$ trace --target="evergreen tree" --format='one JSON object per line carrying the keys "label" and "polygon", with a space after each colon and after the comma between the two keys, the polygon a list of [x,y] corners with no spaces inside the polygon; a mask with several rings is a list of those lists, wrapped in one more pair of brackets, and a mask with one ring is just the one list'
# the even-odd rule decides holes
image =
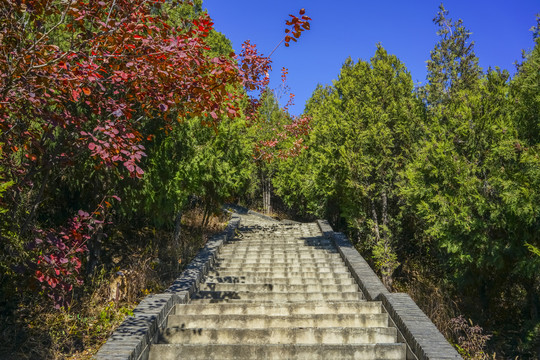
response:
{"label": "evergreen tree", "polygon": [[[360,246],[372,253],[385,283],[390,287],[392,283],[392,274],[398,264],[395,249],[398,239],[399,219],[399,197],[397,190],[399,171],[408,160],[411,145],[418,136],[420,107],[413,95],[413,84],[410,74],[396,56],[388,54],[379,44],[371,62],[361,61],[355,63],[349,58],[343,66],[339,78],[331,88],[318,87],[307,107],[308,114],[313,117],[313,127],[307,151],[294,166],[296,171],[290,171],[291,163],[282,172],[287,179],[298,177],[304,180],[292,189],[302,191],[310,210],[322,215],[327,215],[337,223],[341,219],[359,234]],[[289,201],[291,195],[286,186],[287,180],[277,181],[279,192]],[[324,207],[327,213],[320,213]]]}
{"label": "evergreen tree", "polygon": [[[473,44],[468,42],[468,34],[460,21],[453,23],[446,19],[447,13],[442,6],[435,23],[439,25],[441,38],[428,63],[428,83],[425,88],[423,100],[427,108],[427,131],[412,161],[406,168],[401,189],[407,203],[406,209],[421,229],[416,240],[417,244],[429,248],[432,254],[438,254],[438,262],[444,266],[451,282],[459,284],[463,295],[478,296],[485,315],[494,311],[495,301],[510,284],[519,284],[528,295],[527,314],[537,314],[538,285],[539,261],[526,249],[526,243],[538,245],[539,214],[535,209],[540,200],[538,190],[539,158],[534,150],[525,148],[518,136],[519,131],[513,119],[513,102],[509,101],[508,72],[495,69],[481,75],[473,49]],[[514,83],[516,94],[520,92],[518,83]]]}
{"label": "evergreen tree", "polygon": [[540,144],[540,73],[538,69],[540,69],[540,15],[537,15],[537,25],[532,28],[535,45],[531,52],[524,54],[524,62],[518,66],[518,72],[511,85],[511,92],[515,111],[513,115],[516,126],[518,130],[520,140],[524,142],[525,146],[534,146]]}

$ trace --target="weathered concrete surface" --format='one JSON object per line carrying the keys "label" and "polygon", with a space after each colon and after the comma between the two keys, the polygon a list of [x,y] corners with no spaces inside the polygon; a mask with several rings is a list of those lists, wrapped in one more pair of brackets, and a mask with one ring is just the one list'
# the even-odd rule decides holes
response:
{"label": "weathered concrete surface", "polygon": [[167,326],[160,334],[158,343],[151,346],[150,359],[210,358],[231,359],[323,359],[406,359],[406,346],[397,342],[397,329],[389,326],[389,318],[379,302],[365,302],[364,297],[332,239],[324,237],[317,224],[303,224],[291,221],[281,222],[244,211],[237,237],[224,246],[208,275],[188,304],[176,306],[168,319]]}
{"label": "weathered concrete surface", "polygon": [[[335,233],[326,221],[319,221],[315,224],[302,224],[291,221],[279,222],[269,217],[236,207],[234,216],[225,233],[213,238],[165,293],[146,297],[134,312],[134,316],[127,319],[98,352],[96,359],[206,359],[218,357],[222,359],[406,359],[459,359],[460,357],[425,315],[406,294],[392,294],[387,290],[367,263],[342,233]],[[242,231],[235,234],[242,220]],[[150,345],[158,341],[158,336],[163,344]]]}
{"label": "weathered concrete surface", "polygon": [[405,344],[394,344],[328,345],[323,344],[315,345],[292,345],[288,344],[260,345],[245,345],[241,344],[229,345],[222,345],[214,344],[205,346],[180,344],[163,344],[153,350],[156,359],[165,360],[205,360],[217,358],[215,354],[219,354],[218,358],[222,360],[245,359],[265,359],[269,360],[298,359],[308,360],[353,359],[390,360],[401,360]]}
{"label": "weathered concrete surface", "polygon": [[98,359],[125,359],[134,360],[147,358],[149,350],[150,343],[154,341],[159,329],[163,327],[170,312],[176,304],[188,302],[188,292],[180,294],[174,294],[172,293],[147,296],[137,307],[133,312],[133,316],[125,320],[101,348],[95,358]]}
{"label": "weathered concrete surface", "polygon": [[389,292],[369,265],[365,260],[346,238],[344,234],[334,232],[326,220],[317,220],[318,224],[325,236],[333,240],[337,248],[353,277],[359,285],[368,301],[375,300],[380,293],[389,294]]}
{"label": "weathered concrete surface", "polygon": [[389,294],[380,294],[377,300],[380,300],[395,324],[418,359],[461,359],[461,357],[453,347],[448,342],[431,321],[418,307],[408,294],[400,293],[393,293]]}

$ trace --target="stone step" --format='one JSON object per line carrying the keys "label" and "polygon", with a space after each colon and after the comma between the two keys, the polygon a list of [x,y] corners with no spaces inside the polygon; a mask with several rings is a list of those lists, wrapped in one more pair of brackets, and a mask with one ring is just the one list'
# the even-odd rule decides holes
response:
{"label": "stone step", "polygon": [[277,237],[275,238],[284,237],[288,237],[292,236],[296,237],[317,238],[324,238],[319,230],[315,231],[308,229],[288,228],[290,229],[282,228],[280,229],[275,229],[272,231],[249,231],[243,232],[237,236],[238,239],[242,239],[261,236],[268,237]]}
{"label": "stone step", "polygon": [[226,266],[236,267],[255,266],[266,266],[264,267],[281,266],[287,267],[294,266],[301,267],[305,266],[320,267],[328,267],[343,266],[344,262],[340,260],[336,260],[321,262],[310,261],[286,262],[252,262],[246,262],[227,260],[225,261],[216,261],[215,265],[217,266],[221,265]]}
{"label": "stone step", "polygon": [[168,318],[167,328],[174,328],[174,327],[187,329],[204,328],[229,328],[252,329],[285,328],[372,328],[383,328],[388,326],[388,316],[386,313],[372,314],[336,314],[330,313],[324,314],[318,313],[316,314],[290,315],[203,315],[199,314],[193,315],[170,315]]}
{"label": "stone step", "polygon": [[378,302],[356,301],[358,302],[328,301],[329,302],[293,303],[288,304],[286,303],[274,304],[270,303],[252,304],[229,304],[225,303],[219,304],[205,304],[203,305],[195,303],[189,304],[179,304],[175,306],[173,314],[181,315],[265,315],[288,316],[318,314],[347,314],[351,315],[358,314],[377,314],[382,313],[382,304]]}
{"label": "stone step", "polygon": [[295,244],[310,245],[318,245],[323,244],[334,245],[332,240],[320,237],[300,237],[293,235],[289,235],[285,237],[282,237],[258,235],[251,238],[247,237],[239,239],[231,239],[228,243],[232,245],[237,244],[246,244],[244,243],[253,244],[286,244],[290,243]]}
{"label": "stone step", "polygon": [[[351,276],[349,272],[345,269],[315,269],[305,270],[298,268],[292,269],[288,268],[288,269],[283,268],[279,269],[262,268],[260,269],[247,269],[243,272],[246,276],[255,277],[288,277],[311,278],[317,277],[320,278],[350,278]],[[238,274],[238,269],[224,268],[217,268],[209,275],[216,276],[233,276]]]}
{"label": "stone step", "polygon": [[308,293],[302,292],[298,293],[294,292],[275,292],[255,293],[236,291],[204,291],[199,291],[199,292],[192,297],[192,301],[197,300],[205,300],[210,302],[221,301],[251,301],[249,302],[258,301],[293,302],[310,301],[343,301],[341,300],[357,301],[363,298],[362,294],[359,292],[336,292],[322,293],[318,292]]}
{"label": "stone step", "polygon": [[324,237],[316,224],[285,224],[266,221],[247,215],[242,217],[239,236],[229,241],[220,251],[212,269],[200,285],[199,291],[192,295],[190,303],[176,305],[168,316],[166,328],[160,331],[159,341],[163,343],[150,346],[150,360],[191,359],[349,359],[406,359],[406,348],[404,344],[397,344],[397,330],[389,326],[389,319],[380,302],[367,302],[332,241]]}
{"label": "stone step", "polygon": [[392,343],[397,342],[397,332],[395,328],[382,327],[360,328],[310,328],[295,327],[287,328],[269,328],[265,329],[259,328],[206,328],[202,327],[192,328],[168,327],[161,333],[159,343],[202,344],[247,344],[251,345],[270,344],[357,344],[380,343]]}
{"label": "stone step", "polygon": [[225,247],[220,251],[220,256],[227,257],[233,256],[246,257],[272,257],[283,256],[287,254],[293,254],[296,256],[334,256],[339,255],[338,251],[334,248],[322,249],[298,248],[288,249],[262,248],[253,248],[249,249],[245,248],[235,249],[229,249]]}
{"label": "stone step", "polygon": [[267,283],[263,284],[247,283],[223,283],[207,282],[202,285],[200,289],[204,291],[209,291],[232,292],[238,291],[243,292],[256,292],[260,293],[273,292],[319,292],[323,293],[340,292],[354,292],[359,290],[357,285],[322,285],[318,284],[302,285],[291,285]]}
{"label": "stone step", "polygon": [[267,258],[263,257],[259,258],[235,258],[231,257],[229,258],[218,258],[216,262],[222,265],[233,264],[246,264],[285,264],[283,265],[292,264],[315,264],[319,265],[324,264],[345,264],[340,258],[333,258],[329,259],[321,258]]}
{"label": "stone step", "polygon": [[260,263],[287,262],[318,263],[327,263],[344,262],[340,257],[328,257],[324,256],[310,257],[288,256],[290,257],[280,256],[268,256],[255,254],[248,256],[243,256],[231,254],[226,256],[220,256],[215,260],[223,262],[243,262]]}
{"label": "stone step", "polygon": [[320,246],[334,246],[334,243],[330,240],[312,238],[310,239],[271,239],[257,238],[255,239],[244,239],[237,241],[231,239],[228,243],[228,247],[237,246],[268,246],[277,247],[286,245],[299,246],[313,247]]}
{"label": "stone step", "polygon": [[235,359],[239,360],[254,359],[280,360],[287,359],[310,360],[356,360],[360,359],[383,360],[406,360],[406,348],[405,344],[389,343],[391,344],[365,344],[331,345],[322,344],[312,345],[292,345],[288,344],[254,345],[241,344],[227,345],[216,344],[210,345],[160,344],[151,346],[149,360],[178,360],[182,359],[199,360],[217,359],[230,360]]}
{"label": "stone step", "polygon": [[253,244],[245,243],[243,244],[227,244],[223,251],[266,251],[303,251],[307,253],[310,252],[333,251],[337,253],[335,246],[330,244],[316,245],[316,246],[304,244],[275,244],[269,243]]}
{"label": "stone step", "polygon": [[319,278],[315,277],[311,278],[299,277],[266,277],[244,276],[230,276],[226,277],[212,276],[206,276],[206,282],[211,283],[248,284],[246,283],[261,284],[290,285],[310,285],[314,284],[327,285],[356,285],[354,278]]}
{"label": "stone step", "polygon": [[321,265],[313,264],[306,265],[298,264],[245,264],[235,263],[225,264],[215,263],[216,270],[226,269],[230,271],[236,271],[244,273],[277,271],[296,272],[346,272],[348,270],[345,264],[319,264]]}
{"label": "stone step", "polygon": [[301,253],[286,253],[286,252],[279,254],[264,254],[254,253],[240,254],[237,252],[232,252],[228,254],[220,254],[216,259],[225,260],[231,260],[235,259],[242,260],[265,260],[269,261],[278,260],[278,261],[285,260],[314,260],[321,261],[342,260],[341,256],[337,253],[333,254],[330,254],[319,252],[305,254]]}
{"label": "stone step", "polygon": [[324,268],[328,268],[345,266],[345,263],[341,261],[325,262],[277,262],[273,263],[267,262],[259,262],[261,263],[253,262],[246,263],[242,262],[231,262],[233,261],[222,262],[216,261],[215,266],[227,267],[236,268],[243,268],[256,267],[260,268],[265,267],[269,268],[286,267],[284,268],[295,267],[303,268],[305,267]]}
{"label": "stone step", "polygon": [[333,271],[342,272],[348,268],[343,264],[319,264],[321,265],[313,264],[216,264],[216,270],[222,270],[226,269],[234,271],[241,269],[244,272],[258,271],[259,272],[266,272],[274,270],[282,271],[303,272],[310,271],[308,272],[317,271]]}
{"label": "stone step", "polygon": [[[328,271],[286,271],[282,269],[279,270],[275,269],[270,269],[272,270],[260,271],[241,272],[243,275],[249,277],[284,277],[307,278],[351,278],[350,272],[346,270],[330,272]],[[209,273],[209,276],[227,277],[236,276],[240,273],[236,270],[226,269],[215,269]]]}

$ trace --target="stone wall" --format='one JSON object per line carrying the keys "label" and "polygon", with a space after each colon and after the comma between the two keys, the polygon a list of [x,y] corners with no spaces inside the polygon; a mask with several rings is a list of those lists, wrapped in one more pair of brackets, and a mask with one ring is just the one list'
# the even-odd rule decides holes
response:
{"label": "stone wall", "polygon": [[333,231],[327,220],[318,220],[318,224],[325,237],[332,239],[347,266],[363,292],[366,299],[371,301],[376,300],[382,302],[383,306],[388,313],[392,323],[398,330],[400,340],[407,343],[407,359],[431,360],[438,359],[462,359],[457,352],[448,342],[431,321],[408,295],[404,293],[390,293],[369,265],[349,241],[344,234]]}
{"label": "stone wall", "polygon": [[162,294],[150,295],[143,299],[133,312],[133,316],[128,317],[117,329],[100,349],[94,358],[100,360],[144,360],[148,359],[150,344],[155,341],[160,328],[164,328],[167,317],[176,304],[188,303],[192,293],[197,291],[199,285],[214,263],[220,249],[228,240],[234,236],[235,229],[239,226],[240,220],[239,215],[233,214],[225,231],[211,238],[206,245],[190,263],[177,280]]}

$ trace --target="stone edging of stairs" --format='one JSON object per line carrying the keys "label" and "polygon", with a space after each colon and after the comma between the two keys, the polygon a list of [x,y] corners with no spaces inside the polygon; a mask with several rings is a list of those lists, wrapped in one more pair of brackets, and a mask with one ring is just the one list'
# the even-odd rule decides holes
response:
{"label": "stone edging of stairs", "polygon": [[133,311],[133,316],[128,317],[109,338],[93,358],[97,360],[144,360],[148,359],[150,344],[155,340],[160,328],[164,327],[169,312],[178,304],[187,303],[192,295],[197,289],[203,278],[214,263],[220,249],[234,234],[240,223],[240,217],[233,213],[225,231],[212,237],[176,280],[164,293],[146,296]]}
{"label": "stone edging of stairs", "polygon": [[393,326],[397,328],[399,340],[407,344],[407,360],[462,359],[457,352],[448,342],[431,321],[408,295],[404,293],[390,293],[369,265],[349,241],[343,233],[335,232],[326,220],[317,220],[318,225],[325,237],[330,238],[335,244],[345,263],[368,301],[381,301],[388,314]]}

